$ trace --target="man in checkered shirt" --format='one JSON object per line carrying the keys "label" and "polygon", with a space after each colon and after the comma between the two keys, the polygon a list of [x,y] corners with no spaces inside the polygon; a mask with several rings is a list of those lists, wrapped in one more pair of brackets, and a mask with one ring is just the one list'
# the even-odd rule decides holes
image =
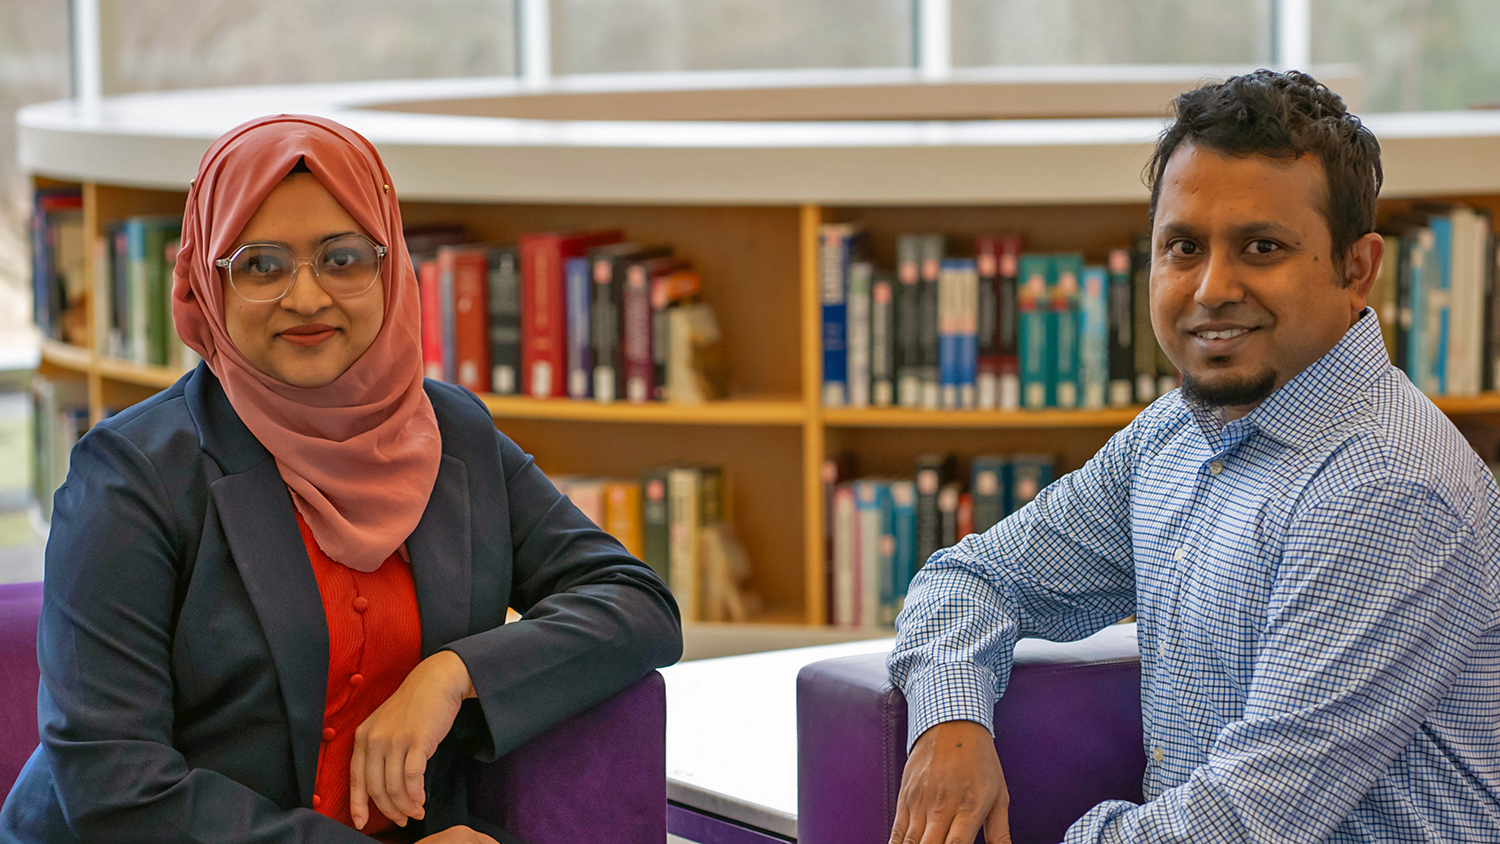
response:
{"label": "man in checkered shirt", "polygon": [[1135,612],[1141,649],[1146,804],[1106,801],[1071,827],[1066,842],[1500,842],[1500,494],[1490,473],[1449,421],[1388,361],[1377,318],[1365,304],[1384,252],[1373,226],[1381,174],[1378,143],[1334,94],[1302,73],[1259,71],[1184,94],[1151,162],[1151,314],[1158,342],[1184,375],[1182,388],[1156,401],[1087,463],[991,530],[933,555],[911,586],[888,667],[910,702],[910,747],[891,842],[969,844],[983,825],[989,843],[1008,841],[1006,786],[990,735],[992,707],[1007,683],[1017,637],[1076,640]]}

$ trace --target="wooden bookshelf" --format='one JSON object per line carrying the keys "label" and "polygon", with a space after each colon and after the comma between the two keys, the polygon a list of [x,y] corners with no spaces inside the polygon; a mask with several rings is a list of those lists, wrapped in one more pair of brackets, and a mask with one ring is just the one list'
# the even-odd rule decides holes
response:
{"label": "wooden bookshelf", "polygon": [[[628,478],[663,462],[710,463],[725,467],[733,521],[752,558],[753,588],[765,598],[761,627],[826,624],[821,463],[845,450],[858,454],[862,475],[909,476],[918,454],[1052,453],[1063,472],[1081,465],[1141,408],[1006,412],[822,408],[817,232],[823,222],[854,222],[868,232],[875,261],[891,267],[898,234],[939,230],[961,244],[978,232],[1019,231],[1032,251],[1082,250],[1093,263],[1146,227],[1146,193],[1139,176],[1162,124],[1157,117],[1042,121],[755,121],[678,124],[666,119],[595,124],[490,117],[481,99],[516,95],[501,84],[404,83],[305,87],[294,110],[325,114],[361,130],[380,148],[402,198],[406,223],[459,222],[480,242],[509,242],[526,230],[618,227],[632,240],[670,243],[702,271],[705,297],[721,321],[731,398],[702,404],[626,404],[482,395],[496,425],[550,472]],[[102,123],[84,123],[59,103],[28,107],[20,116],[20,159],[40,184],[77,183],[84,191],[86,237],[98,237],[110,221],[134,214],[180,213],[197,160],[215,136],[243,118],[288,110],[279,89],[246,90],[232,113],[199,107],[210,92],[140,94]],[[1500,140],[1500,114],[1373,115],[1366,121],[1381,139],[1387,178],[1382,220],[1435,198],[1456,199],[1500,213],[1500,171],[1492,152]],[[45,341],[41,369],[54,377],[86,379],[93,418],[141,400],[176,381],[181,372],[113,359],[90,349]],[[1433,400],[1480,449],[1500,443],[1500,394]],[[462,126],[443,116],[452,97],[466,98]]]}

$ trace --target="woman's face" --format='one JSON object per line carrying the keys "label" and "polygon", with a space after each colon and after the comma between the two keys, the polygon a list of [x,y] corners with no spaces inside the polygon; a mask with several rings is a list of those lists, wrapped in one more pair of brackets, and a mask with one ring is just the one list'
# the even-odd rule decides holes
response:
{"label": "woman's face", "polygon": [[[309,263],[299,265],[290,290],[278,302],[250,302],[236,292],[222,269],[220,275],[228,334],[242,355],[261,372],[288,384],[301,387],[319,387],[329,384],[347,370],[371,346],[383,322],[384,276],[363,293],[334,298],[323,288]],[[247,243],[277,243],[286,246],[300,262],[309,262],[320,245],[333,237],[353,233],[371,237],[311,173],[297,173],[284,180],[268,195],[225,256]]]}

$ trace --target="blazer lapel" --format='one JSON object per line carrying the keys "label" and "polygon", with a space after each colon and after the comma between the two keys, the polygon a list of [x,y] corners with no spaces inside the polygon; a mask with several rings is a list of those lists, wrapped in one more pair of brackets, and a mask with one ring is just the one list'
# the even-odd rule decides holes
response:
{"label": "blazer lapel", "polygon": [[407,543],[421,618],[423,657],[429,656],[444,645],[469,634],[472,539],[466,465],[457,458],[444,453],[435,485],[422,517]]}

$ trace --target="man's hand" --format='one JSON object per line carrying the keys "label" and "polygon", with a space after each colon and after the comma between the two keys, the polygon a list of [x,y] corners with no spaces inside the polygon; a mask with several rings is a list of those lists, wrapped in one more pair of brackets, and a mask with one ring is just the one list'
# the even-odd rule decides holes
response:
{"label": "man's hand", "polygon": [[362,829],[369,817],[368,800],[373,800],[381,813],[404,828],[408,819],[424,817],[424,776],[426,763],[450,729],[464,699],[476,696],[467,669],[461,658],[451,651],[439,651],[417,665],[393,694],[356,729],[350,769],[350,813],[356,828]]}
{"label": "man's hand", "polygon": [[496,840],[489,836],[471,829],[467,826],[459,825],[447,829],[432,835],[419,839],[417,844],[499,844]]}
{"label": "man's hand", "polygon": [[936,724],[921,735],[915,743],[904,770],[890,844],[972,844],[983,825],[986,844],[1011,844],[1008,823],[1008,793],[992,737],[983,725],[971,721],[953,721]]}

